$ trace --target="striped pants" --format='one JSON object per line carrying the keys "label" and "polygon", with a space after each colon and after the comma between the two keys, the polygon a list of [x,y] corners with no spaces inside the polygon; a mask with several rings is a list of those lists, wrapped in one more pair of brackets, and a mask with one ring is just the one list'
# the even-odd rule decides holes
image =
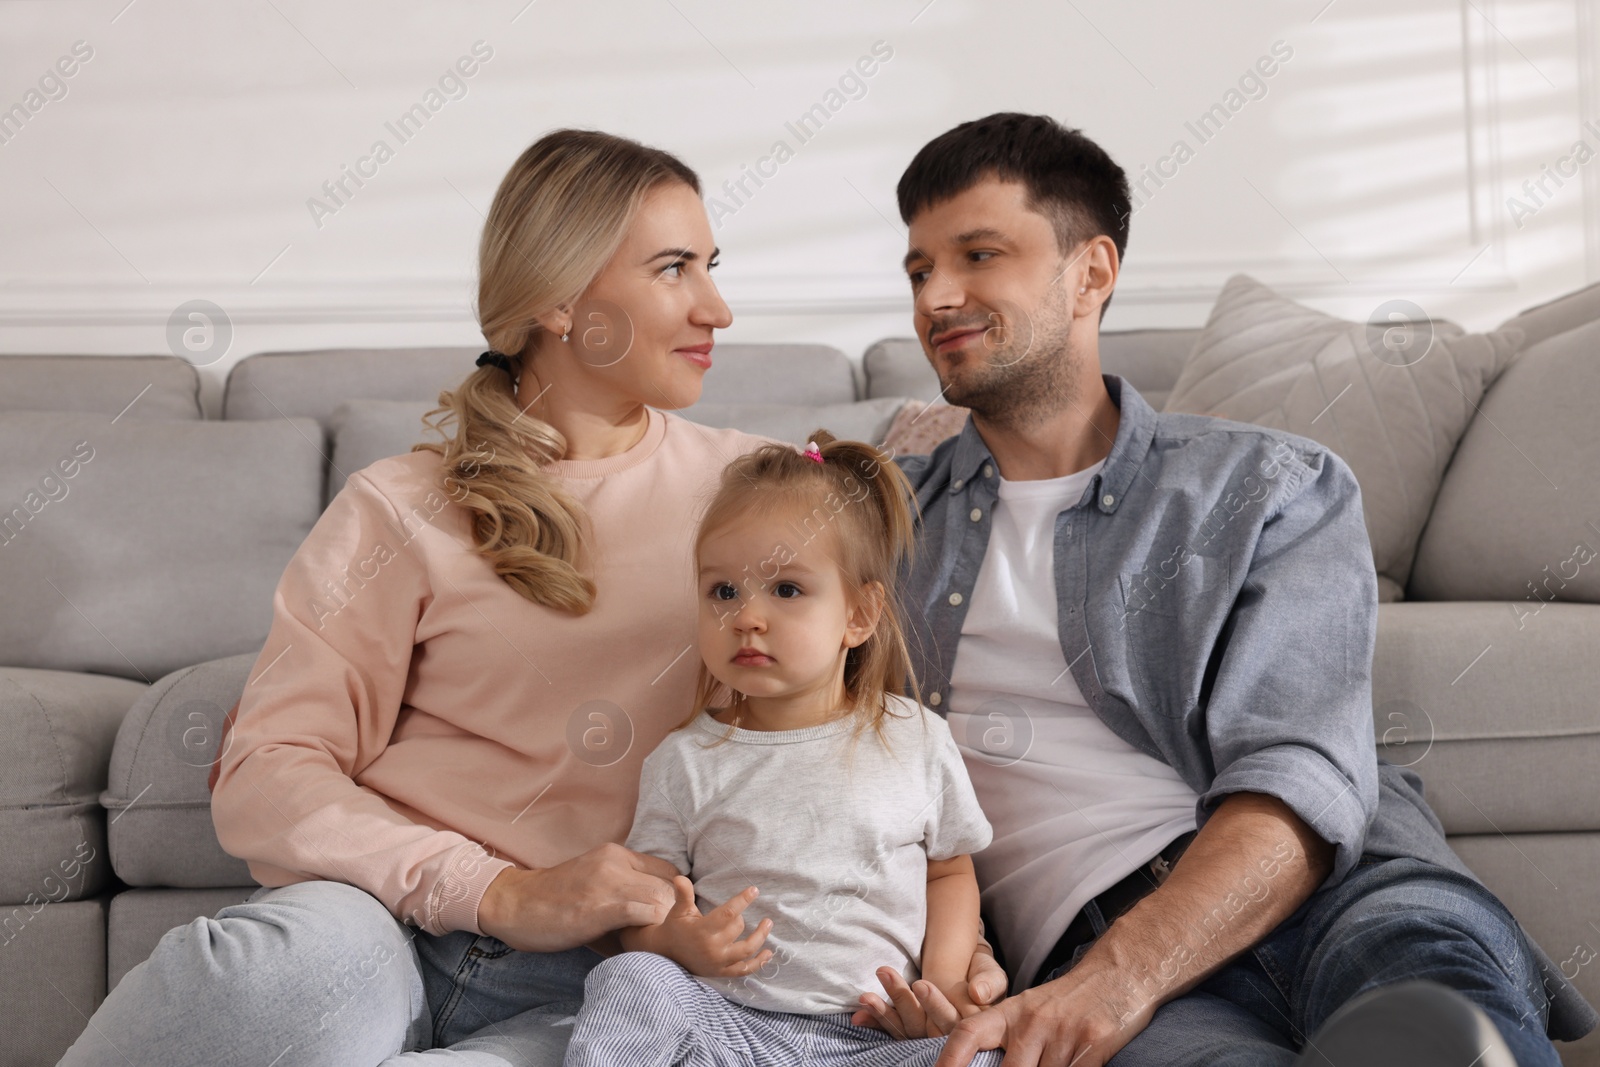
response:
{"label": "striped pants", "polygon": [[[732,1002],[664,956],[646,952],[625,952],[597,964],[586,977],[584,1002],[576,1020],[563,1067],[677,1067],[933,1067],[946,1039],[940,1037],[898,1041],[880,1030],[852,1025],[849,1012],[819,1015],[766,1011]],[[1002,1051],[978,1052],[972,1067],[999,1067]]]}

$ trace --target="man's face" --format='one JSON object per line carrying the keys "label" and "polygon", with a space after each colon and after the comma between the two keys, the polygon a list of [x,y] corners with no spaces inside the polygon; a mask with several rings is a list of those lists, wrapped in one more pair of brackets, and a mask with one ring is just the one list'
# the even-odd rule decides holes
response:
{"label": "man's face", "polygon": [[911,220],[905,268],[913,291],[915,328],[949,403],[974,409],[981,416],[995,423],[1023,424],[1034,414],[1056,410],[1075,396],[1079,366],[1070,339],[1075,304],[1093,243],[1087,242],[1063,257],[1050,220],[1026,206],[1026,186],[990,177],[952,198],[925,208]]}

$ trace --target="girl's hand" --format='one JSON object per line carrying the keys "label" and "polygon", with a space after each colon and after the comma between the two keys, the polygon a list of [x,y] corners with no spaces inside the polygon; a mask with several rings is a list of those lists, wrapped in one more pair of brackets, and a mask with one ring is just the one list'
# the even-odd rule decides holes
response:
{"label": "girl's hand", "polygon": [[702,915],[696,906],[693,884],[686,876],[676,875],[673,882],[676,901],[662,923],[622,932],[622,943],[625,948],[653,951],[672,959],[691,973],[706,978],[740,977],[755,973],[772,958],[772,950],[760,948],[772,926],[770,919],[763,919],[748,937],[741,937],[745,926],[742,913],[758,894],[756,886],[749,887],[723,904]]}
{"label": "girl's hand", "polygon": [[967,980],[942,989],[922,979],[908,987],[899,971],[886,966],[878,969],[877,974],[889,998],[888,1003],[874,993],[862,993],[861,1007],[852,1017],[853,1024],[882,1030],[900,1039],[947,1035],[960,1020],[1004,999],[1008,978],[990,953],[981,946],[971,959]]}

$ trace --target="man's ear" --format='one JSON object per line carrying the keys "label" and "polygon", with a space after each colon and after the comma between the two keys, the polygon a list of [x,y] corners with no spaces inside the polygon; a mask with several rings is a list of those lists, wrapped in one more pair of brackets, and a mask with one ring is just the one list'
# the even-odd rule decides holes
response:
{"label": "man's ear", "polygon": [[1076,269],[1069,269],[1068,280],[1075,276],[1079,279],[1071,287],[1070,297],[1073,301],[1076,315],[1100,314],[1105,303],[1109,300],[1118,279],[1120,265],[1114,242],[1104,234],[1090,238],[1079,252]]}
{"label": "man's ear", "polygon": [[885,605],[886,590],[882,582],[875,580],[866,584],[855,599],[849,614],[845,636],[846,644],[850,647],[856,647],[863,643],[873,634],[880,619]]}

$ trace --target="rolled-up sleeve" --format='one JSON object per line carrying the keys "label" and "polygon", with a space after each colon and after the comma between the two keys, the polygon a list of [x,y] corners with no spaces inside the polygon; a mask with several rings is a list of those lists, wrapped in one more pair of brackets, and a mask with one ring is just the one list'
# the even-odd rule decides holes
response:
{"label": "rolled-up sleeve", "polygon": [[1223,632],[1225,641],[1206,706],[1205,727],[1215,771],[1214,780],[1199,800],[1197,816],[1202,823],[1228,793],[1253,792],[1278,797],[1321,838],[1337,847],[1333,870],[1324,885],[1337,885],[1356,864],[1378,805],[1378,779],[1371,710],[1371,668],[1377,618],[1377,583],[1358,485],[1346,462],[1324,449],[1302,453],[1298,481],[1286,491],[1282,505],[1263,523],[1247,573]]}

